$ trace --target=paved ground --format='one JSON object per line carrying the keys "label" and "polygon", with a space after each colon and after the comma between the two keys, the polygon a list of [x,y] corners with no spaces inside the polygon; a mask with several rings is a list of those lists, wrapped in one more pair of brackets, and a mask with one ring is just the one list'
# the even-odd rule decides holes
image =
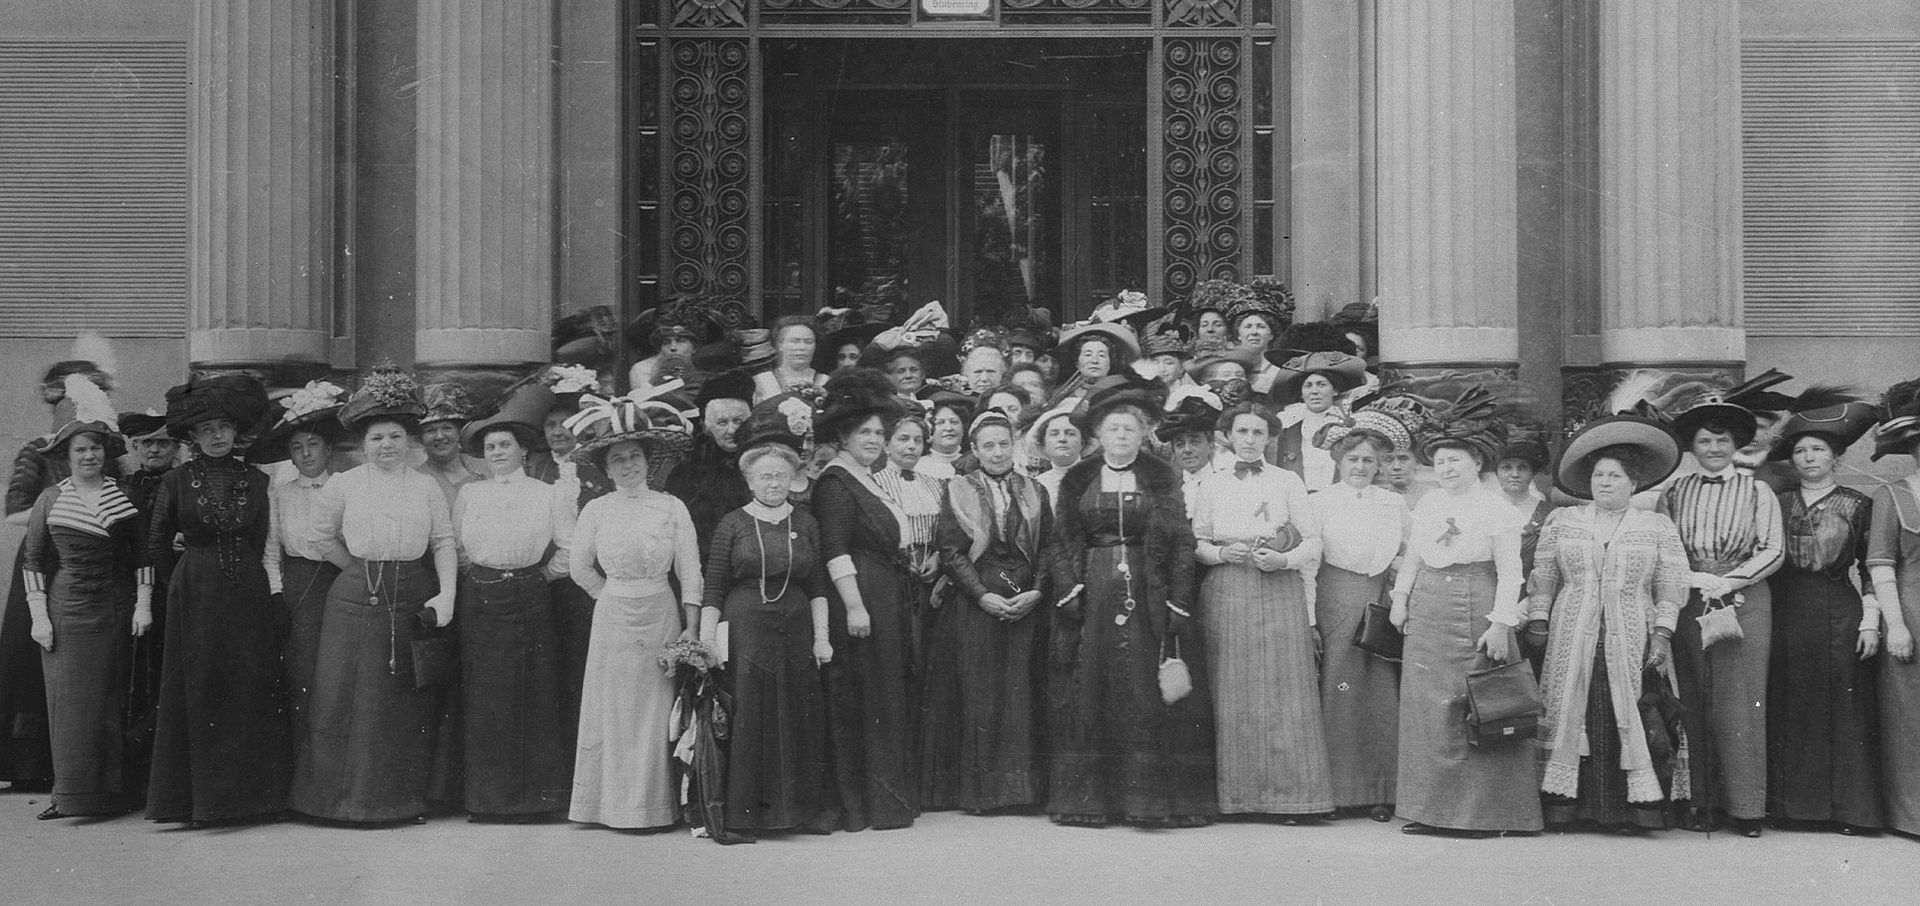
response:
{"label": "paved ground", "polygon": [[1920,841],[1895,835],[1851,839],[1828,833],[1772,831],[1760,840],[1679,832],[1626,840],[1581,833],[1479,841],[1409,837],[1363,818],[1307,828],[1236,822],[1188,831],[1058,829],[1040,817],[930,814],[913,829],[763,840],[758,845],[721,847],[681,832],[630,834],[563,824],[520,827],[466,824],[460,817],[437,818],[424,826],[350,829],[295,822],[198,832],[151,824],[135,816],[95,822],[36,822],[45,796],[0,791],[0,904],[182,903],[812,903],[923,902],[1014,903],[1111,902],[1192,906],[1250,902],[1565,903],[1766,902],[1874,904],[1920,902]]}

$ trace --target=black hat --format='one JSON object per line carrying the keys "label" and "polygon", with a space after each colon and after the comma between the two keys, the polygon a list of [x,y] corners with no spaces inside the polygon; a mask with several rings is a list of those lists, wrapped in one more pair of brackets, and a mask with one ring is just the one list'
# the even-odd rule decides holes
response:
{"label": "black hat", "polygon": [[1423,464],[1432,465],[1432,453],[1439,449],[1451,446],[1468,448],[1476,454],[1483,470],[1490,470],[1496,465],[1498,456],[1505,447],[1508,433],[1505,425],[1495,417],[1496,402],[1491,393],[1477,385],[1466,390],[1447,408],[1433,414],[1416,444],[1416,456]]}
{"label": "black hat", "polygon": [[375,418],[394,418],[416,426],[427,410],[419,395],[419,386],[413,375],[391,364],[373,366],[362,380],[361,384],[337,415],[346,430],[358,433],[366,423]]}
{"label": "black hat", "polygon": [[1778,440],[1769,455],[1769,459],[1778,461],[1790,459],[1797,439],[1806,436],[1817,436],[1826,439],[1836,453],[1843,451],[1867,433],[1880,418],[1881,410],[1871,403],[1855,400],[1809,411],[1792,413],[1781,427]]}
{"label": "black hat", "polygon": [[187,439],[195,425],[217,418],[227,418],[243,430],[252,428],[258,423],[268,404],[266,391],[258,380],[247,374],[232,373],[204,378],[193,378],[166,391],[168,431],[178,439]]}
{"label": "black hat", "polygon": [[904,412],[904,405],[895,394],[891,382],[884,373],[872,368],[852,367],[836,372],[827,383],[812,423],[817,437],[837,442],[841,431],[850,424],[874,415],[894,416]]}
{"label": "black hat", "polygon": [[1206,385],[1182,385],[1174,390],[1166,404],[1172,407],[1155,432],[1156,439],[1168,444],[1183,434],[1198,433],[1211,435],[1216,429],[1220,416],[1228,406],[1216,390]]}
{"label": "black hat", "polygon": [[1079,414],[1082,433],[1091,437],[1105,413],[1124,405],[1137,406],[1153,420],[1158,422],[1167,394],[1167,387],[1160,382],[1146,379],[1130,368],[1123,368],[1096,381],[1089,389],[1084,399],[1084,407]]}
{"label": "black hat", "polygon": [[461,433],[462,444],[469,456],[482,456],[484,435],[492,428],[503,428],[512,432],[529,452],[546,449],[544,421],[555,405],[555,395],[544,385],[536,382],[523,384],[513,389],[493,415],[467,423]]}
{"label": "black hat", "polygon": [[1889,388],[1883,396],[1881,408],[1885,421],[1875,427],[1875,450],[1871,458],[1876,461],[1889,454],[1909,455],[1913,453],[1915,442],[1920,440],[1920,378],[1899,383]]}
{"label": "black hat", "polygon": [[774,444],[787,447],[797,454],[803,454],[813,434],[814,411],[811,403],[803,395],[787,392],[774,396],[755,404],[736,435],[739,450],[745,451],[761,445]]}
{"label": "black hat", "polygon": [[247,450],[247,461],[262,464],[284,461],[289,458],[288,442],[294,433],[305,430],[319,434],[332,443],[337,443],[344,431],[338,416],[347,401],[347,390],[327,381],[316,380],[276,401],[267,414],[265,428],[258,441]]}

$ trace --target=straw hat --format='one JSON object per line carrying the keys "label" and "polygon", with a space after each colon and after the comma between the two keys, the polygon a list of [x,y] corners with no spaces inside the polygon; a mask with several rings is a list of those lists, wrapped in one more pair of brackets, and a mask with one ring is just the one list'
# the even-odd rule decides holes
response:
{"label": "straw hat", "polygon": [[1562,456],[1556,476],[1556,488],[1577,499],[1591,499],[1591,467],[1584,461],[1594,453],[1611,446],[1622,445],[1642,451],[1651,467],[1650,472],[1636,478],[1636,493],[1654,487],[1671,475],[1680,462],[1680,450],[1677,440],[1664,424],[1654,419],[1635,415],[1615,415],[1594,420],[1583,427],[1570,439]]}

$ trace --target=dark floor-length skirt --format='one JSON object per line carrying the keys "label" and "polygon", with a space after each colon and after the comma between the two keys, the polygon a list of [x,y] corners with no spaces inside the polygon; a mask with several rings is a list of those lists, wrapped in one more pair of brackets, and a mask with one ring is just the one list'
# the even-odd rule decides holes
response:
{"label": "dark floor-length skirt", "polygon": [[[958,808],[973,812],[1040,804],[1045,786],[1039,741],[1040,688],[1044,679],[1042,649],[1046,638],[1047,608],[1037,607],[1019,621],[1006,622],[990,614],[956,591],[937,609],[929,644],[922,750],[923,807],[930,809]],[[1002,577],[1022,567],[983,559],[976,570],[988,590],[1010,598],[1018,593]]]}
{"label": "dark floor-length skirt", "polygon": [[1596,645],[1584,718],[1588,754],[1581,757],[1578,772],[1578,795],[1575,799],[1546,793],[1541,799],[1545,820],[1551,824],[1565,824],[1585,820],[1609,827],[1636,826],[1652,829],[1664,829],[1672,825],[1667,803],[1630,803],[1627,776],[1621,766],[1622,744],[1613,703],[1604,637]]}
{"label": "dark floor-length skirt", "polygon": [[[594,597],[568,578],[561,578],[549,584],[558,647],[563,743],[567,752],[574,752],[577,746],[578,725],[595,609]],[[570,757],[567,764],[567,777],[570,785],[574,764]]]}
{"label": "dark floor-length skirt", "polygon": [[465,808],[471,813],[487,815],[529,815],[555,812],[569,804],[572,750],[566,747],[562,721],[559,662],[548,585],[539,567],[529,567],[502,579],[497,571],[472,566],[462,573],[456,624],[460,630],[465,722]]}
{"label": "dark floor-length skirt", "polygon": [[1489,626],[1496,581],[1493,563],[1484,561],[1437,569],[1421,564],[1409,600],[1402,668],[1396,812],[1408,820],[1442,828],[1477,831],[1539,831],[1542,827],[1536,747],[1528,742],[1506,742],[1474,747],[1469,741],[1466,720],[1466,673],[1495,665],[1475,647]]}
{"label": "dark floor-length skirt", "polygon": [[1320,567],[1315,613],[1323,647],[1319,693],[1335,807],[1357,807],[1394,803],[1398,754],[1400,665],[1352,645],[1355,630],[1371,602],[1385,601],[1387,573],[1369,577],[1325,564]]}
{"label": "dark floor-length skirt", "polygon": [[[425,814],[434,738],[442,693],[437,689],[416,690],[409,644],[426,600],[434,593],[435,579],[420,561],[355,562],[335,579],[325,605],[312,689],[308,699],[307,733],[299,752],[300,762],[291,796],[291,808],[314,817],[353,822],[387,822]],[[376,603],[369,603],[369,568],[384,570],[381,586],[390,591]]]}
{"label": "dark floor-length skirt", "polygon": [[72,816],[117,813],[137,804],[138,783],[131,780],[125,742],[127,693],[133,638],[129,633],[133,608],[132,588],[126,587],[124,596],[81,595],[71,599],[62,594],[58,578],[49,596],[49,614],[54,632],[55,649],[42,652],[54,769],[53,804],[61,813]]}
{"label": "dark floor-length skirt", "polygon": [[25,545],[23,540],[15,557],[4,611],[0,611],[0,781],[28,784],[45,784],[54,777],[47,716],[47,697],[39,645],[31,639],[31,619],[21,574]]}
{"label": "dark floor-length skirt", "polygon": [[1154,823],[1173,818],[1211,817],[1218,813],[1214,752],[1214,719],[1207,656],[1199,631],[1188,631],[1178,648],[1189,669],[1194,691],[1170,706],[1162,701],[1158,678],[1162,639],[1144,607],[1135,610],[1124,626],[1114,623],[1127,592],[1118,569],[1123,554],[1137,577],[1154,568],[1141,545],[1091,547],[1087,553],[1082,619],[1076,633],[1055,629],[1053,645],[1072,645],[1072,651],[1053,651],[1049,680],[1050,761],[1046,811],[1057,816],[1108,818]]}
{"label": "dark floor-length skirt", "polygon": [[294,738],[303,740],[307,732],[307,705],[311,690],[326,599],[340,570],[329,562],[286,556],[282,562],[284,596],[288,607],[288,632],[285,655],[287,680]]}
{"label": "dark floor-length skirt", "polygon": [[1758,819],[1765,816],[1767,799],[1767,692],[1772,630],[1771,597],[1766,581],[1743,589],[1745,602],[1737,612],[1744,638],[1719,642],[1711,650],[1702,650],[1698,618],[1705,608],[1697,591],[1690,593],[1689,603],[1682,609],[1672,646],[1675,669],[1685,710],[1693,808],[1719,809],[1736,819]]}
{"label": "dark floor-length skirt", "polygon": [[805,591],[795,585],[773,603],[762,602],[758,580],[732,588],[725,601],[723,614],[728,624],[729,660],[725,668],[732,695],[731,733],[726,771],[726,828],[739,831],[832,830],[838,823],[828,761],[825,697],[812,653],[813,632],[811,610]]}
{"label": "dark floor-length skirt", "polygon": [[852,554],[863,602],[873,624],[870,636],[854,640],[846,632],[845,606],[836,593],[830,611],[831,642],[837,654],[822,672],[827,695],[830,754],[844,829],[909,827],[920,812],[916,738],[918,706],[912,660],[912,604],[917,580],[890,556],[856,548]]}
{"label": "dark floor-length skirt", "polygon": [[1855,654],[1863,608],[1859,596],[1845,579],[1834,580],[1821,573],[1784,567],[1771,578],[1774,620],[1768,698],[1768,814],[1774,817],[1810,821],[1829,821],[1874,828],[1882,824],[1878,754],[1878,709],[1874,665]]}
{"label": "dark floor-length skirt", "polygon": [[264,568],[243,562],[231,580],[220,570],[217,549],[211,543],[189,545],[174,570],[168,596],[168,629],[147,801],[147,816],[156,821],[221,821],[270,814],[285,807],[293,756],[283,665],[284,615],[270,604]]}

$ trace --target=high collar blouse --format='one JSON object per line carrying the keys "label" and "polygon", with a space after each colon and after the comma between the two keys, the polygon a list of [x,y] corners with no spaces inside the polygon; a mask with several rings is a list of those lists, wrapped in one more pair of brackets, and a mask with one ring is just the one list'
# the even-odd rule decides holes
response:
{"label": "high collar blouse", "polygon": [[1312,493],[1310,501],[1320,526],[1323,563],[1364,576],[1376,576],[1390,568],[1403,551],[1409,531],[1410,513],[1404,497],[1376,484],[1357,489],[1343,482]]}
{"label": "high collar blouse", "polygon": [[1335,406],[1318,413],[1311,412],[1304,403],[1293,403],[1283,408],[1279,416],[1283,430],[1298,425],[1300,438],[1299,451],[1303,482],[1311,491],[1330,486],[1334,479],[1335,465],[1330,452],[1315,445],[1314,439],[1322,428],[1329,424],[1343,419],[1343,413]]}
{"label": "high collar blouse", "polygon": [[272,515],[263,563],[268,574],[270,592],[282,591],[284,557],[292,557],[316,561],[324,560],[334,546],[335,532],[321,521],[323,490],[333,475],[330,471],[309,479],[292,468],[282,473],[269,473],[268,497]]}
{"label": "high collar blouse", "polygon": [[[522,569],[541,562],[551,545],[570,536],[575,517],[569,502],[563,499],[564,490],[529,477],[522,469],[511,474],[463,484],[453,507],[453,522],[463,561],[502,570]],[[566,554],[562,548],[546,566],[548,578],[556,579],[568,574]]]}
{"label": "high collar blouse", "polygon": [[579,515],[570,539],[569,568],[573,581],[596,598],[604,595],[628,598],[645,597],[669,591],[668,577],[671,573],[680,585],[680,601],[689,606],[699,606],[703,591],[703,575],[694,527],[687,506],[674,496],[644,488],[618,490],[589,502]]}
{"label": "high collar blouse", "polygon": [[434,477],[408,467],[390,474],[369,463],[332,477],[321,491],[316,517],[322,530],[338,539],[352,556],[372,561],[400,561],[420,559],[428,550],[456,550],[448,501]]}
{"label": "high collar blouse", "polygon": [[1672,517],[1694,570],[1714,572],[1732,581],[1736,590],[1763,580],[1779,568],[1785,559],[1784,531],[1780,505],[1775,494],[1751,475],[1731,467],[1713,476],[1695,472],[1676,479],[1659,498],[1659,511]]}

